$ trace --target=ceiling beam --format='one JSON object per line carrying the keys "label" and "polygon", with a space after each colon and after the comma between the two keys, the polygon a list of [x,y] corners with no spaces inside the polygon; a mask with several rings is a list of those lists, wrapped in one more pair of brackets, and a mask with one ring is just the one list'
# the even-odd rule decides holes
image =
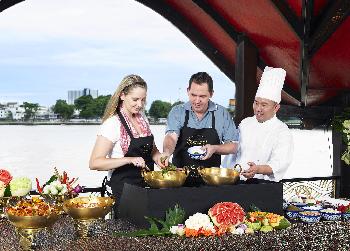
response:
{"label": "ceiling beam", "polygon": [[287,2],[284,0],[271,0],[275,7],[290,26],[299,39],[302,39],[303,33],[303,26],[301,21],[289,6]]}
{"label": "ceiling beam", "polygon": [[325,9],[321,16],[317,19],[315,23],[315,27],[312,31],[312,35],[309,42],[310,42],[308,54],[312,57],[325,43],[329,38],[337,29],[350,14],[350,0],[331,0],[329,4]]}
{"label": "ceiling beam", "polygon": [[0,0],[0,12],[1,12],[10,7],[14,5],[23,1],[25,0]]}
{"label": "ceiling beam", "polygon": [[[239,42],[239,38],[244,34],[235,30],[233,25],[232,25],[209,5],[206,0],[193,0],[194,4],[195,3],[213,19],[238,45]],[[288,95],[292,98],[298,103],[300,103],[300,94],[291,88],[290,88],[288,84],[284,85],[283,89],[287,95]],[[262,71],[267,66],[263,59],[258,54],[258,66]]]}
{"label": "ceiling beam", "polygon": [[207,0],[191,0],[210,16],[215,22],[219,24],[220,28],[221,26],[224,31],[237,43],[239,42],[239,37],[244,34],[243,33],[236,31],[232,25],[222,16],[211,7],[209,3],[207,3]]}
{"label": "ceiling beam", "polygon": [[[193,44],[203,52],[223,73],[234,82],[235,78],[235,70],[231,63],[227,61],[225,57],[213,46],[203,34],[199,32],[197,28],[192,24],[182,15],[169,4],[165,1],[161,0],[156,1],[152,0],[135,0],[150,8],[161,15],[169,21],[189,38]],[[171,50],[171,48],[168,49]]]}
{"label": "ceiling beam", "polygon": [[313,0],[302,0],[302,7],[303,35],[301,41],[301,60],[300,75],[300,79],[301,87],[300,85],[301,101],[301,106],[307,106],[307,93],[309,82],[310,57],[308,52],[310,35],[310,29],[313,16],[313,12],[314,4]]}

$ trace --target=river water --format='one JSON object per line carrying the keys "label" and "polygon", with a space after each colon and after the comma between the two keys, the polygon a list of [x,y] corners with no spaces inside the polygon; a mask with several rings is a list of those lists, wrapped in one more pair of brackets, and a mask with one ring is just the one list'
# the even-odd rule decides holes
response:
{"label": "river water", "polygon": [[[98,125],[43,125],[33,126],[11,125],[0,125],[0,169],[7,169],[15,176],[26,176],[32,179],[34,185],[36,176],[43,181],[47,181],[53,172],[55,166],[61,171],[67,171],[71,177],[79,177],[79,184],[91,187],[95,187],[100,186],[104,177],[106,172],[93,171],[89,170],[88,165],[89,157],[95,141]],[[293,137],[295,146],[294,159],[292,164],[288,170],[285,178],[300,177],[317,177],[328,176],[332,174],[332,153],[333,149],[331,139],[331,131],[315,130],[310,131],[306,130],[292,129]],[[152,125],[151,129],[155,137],[156,145],[161,149],[165,129],[165,125]]]}

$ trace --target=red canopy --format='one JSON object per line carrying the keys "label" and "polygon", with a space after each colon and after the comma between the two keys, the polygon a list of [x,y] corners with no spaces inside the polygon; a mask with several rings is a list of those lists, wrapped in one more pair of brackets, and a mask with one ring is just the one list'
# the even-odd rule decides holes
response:
{"label": "red canopy", "polygon": [[260,79],[261,72],[265,66],[282,67],[287,71],[286,84],[284,90],[287,95],[283,95],[284,103],[309,106],[322,104],[350,89],[350,51],[348,47],[350,42],[350,1],[330,0],[316,0],[312,1],[302,0],[203,0],[166,0],[162,1],[138,0],[162,15],[169,20],[176,26],[214,62],[226,75],[234,81],[234,74],[238,37],[243,34],[249,38],[259,51],[258,69],[257,80]]}
{"label": "red canopy", "polygon": [[[257,75],[257,83],[260,78],[261,72],[265,66],[282,67],[288,72],[284,89],[283,99],[285,103],[300,106],[319,105],[338,97],[350,89],[350,52],[348,48],[350,41],[350,0],[344,0],[205,0],[137,0],[162,15],[176,26],[231,79],[235,81],[236,48],[240,35],[246,35],[259,51]],[[1,11],[23,0],[0,0],[0,11]]]}

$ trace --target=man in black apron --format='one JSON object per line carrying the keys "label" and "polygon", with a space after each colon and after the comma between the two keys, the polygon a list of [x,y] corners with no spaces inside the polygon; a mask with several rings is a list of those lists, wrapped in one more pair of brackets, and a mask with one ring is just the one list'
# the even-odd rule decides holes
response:
{"label": "man in black apron", "polygon": [[[141,170],[132,164],[128,164],[118,168],[114,170],[110,179],[109,184],[112,189],[113,195],[118,198],[115,204],[114,209],[117,217],[118,213],[118,208],[124,184],[127,183],[144,187],[146,185],[141,175]],[[154,136],[152,135],[144,137],[134,138],[132,133],[120,111],[118,111],[118,116],[120,119],[122,125],[126,130],[131,139],[129,147],[127,152],[124,157],[142,157],[145,161],[146,165],[150,170],[154,170],[154,163],[151,156],[154,140]]]}
{"label": "man in black apron", "polygon": [[[225,108],[210,101],[213,94],[213,82],[211,77],[205,72],[199,72],[191,76],[187,90],[189,98],[189,102],[182,104],[173,107],[168,116],[166,135],[163,144],[163,157],[173,155],[172,163],[179,168],[187,167],[191,170],[185,185],[190,186],[197,186],[203,184],[203,182],[197,171],[197,167],[220,167],[221,163],[221,154],[227,154],[236,152],[237,148],[238,135],[237,130],[229,113]],[[206,155],[201,159],[197,160],[190,157],[187,149],[193,146],[201,146],[206,151]],[[165,159],[164,166],[168,166],[168,159]]]}

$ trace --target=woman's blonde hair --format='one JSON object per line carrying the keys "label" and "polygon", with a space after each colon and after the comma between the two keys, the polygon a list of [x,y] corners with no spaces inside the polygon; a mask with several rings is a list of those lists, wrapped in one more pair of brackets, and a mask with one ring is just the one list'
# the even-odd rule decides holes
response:
{"label": "woman's blonde hair", "polygon": [[139,87],[143,88],[147,90],[147,84],[140,76],[131,74],[123,78],[112,97],[110,99],[105,109],[103,119],[102,117],[102,122],[116,114],[117,110],[119,107],[122,101],[120,100],[120,96],[123,92],[126,96],[133,88]]}

